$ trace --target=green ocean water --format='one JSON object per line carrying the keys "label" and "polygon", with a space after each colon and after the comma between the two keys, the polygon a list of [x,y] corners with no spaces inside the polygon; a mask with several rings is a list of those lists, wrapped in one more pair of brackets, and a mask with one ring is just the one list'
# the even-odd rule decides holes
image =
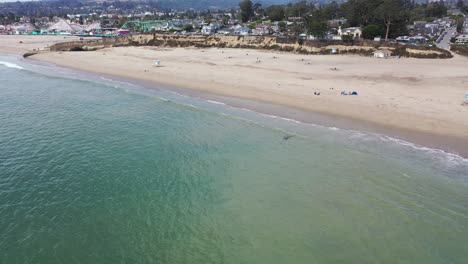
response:
{"label": "green ocean water", "polygon": [[0,63],[0,263],[312,263],[468,263],[468,161],[456,156],[381,137],[356,132],[317,127],[233,109],[226,106],[178,96],[165,91],[150,93],[134,87],[78,78],[53,76]]}

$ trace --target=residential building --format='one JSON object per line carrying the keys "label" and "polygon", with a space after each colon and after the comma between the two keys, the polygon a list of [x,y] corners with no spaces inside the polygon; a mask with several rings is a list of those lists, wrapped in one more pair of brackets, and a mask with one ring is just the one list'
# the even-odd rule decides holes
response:
{"label": "residential building", "polygon": [[250,31],[250,29],[246,26],[245,26],[238,25],[234,27],[234,35],[248,35]]}
{"label": "residential building", "polygon": [[255,35],[269,35],[273,32],[272,31],[269,26],[265,25],[258,25],[256,28],[252,29],[252,34]]}
{"label": "residential building", "polygon": [[216,33],[216,29],[217,29],[215,26],[211,25],[204,25],[203,27],[202,25],[201,33],[205,35],[210,35]]}
{"label": "residential building", "polygon": [[362,34],[362,31],[360,27],[353,27],[341,29],[341,25],[338,30],[338,35],[341,36],[346,35],[350,35],[354,37],[352,38],[360,38]]}
{"label": "residential building", "polygon": [[456,42],[455,40],[455,43],[460,43],[460,44],[464,43],[468,43],[468,34],[463,34],[465,35],[460,35],[456,37],[455,38]]}

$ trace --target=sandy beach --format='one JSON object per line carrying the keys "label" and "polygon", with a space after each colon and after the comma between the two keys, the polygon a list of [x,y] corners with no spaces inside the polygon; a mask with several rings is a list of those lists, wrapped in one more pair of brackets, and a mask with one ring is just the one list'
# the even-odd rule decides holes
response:
{"label": "sandy beach", "polygon": [[[436,136],[440,138],[449,137],[458,139],[462,142],[468,140],[468,106],[462,106],[463,94],[468,91],[468,58],[456,56],[452,59],[379,59],[361,56],[341,55],[305,55],[258,50],[228,49],[163,48],[155,47],[118,47],[89,52],[69,52],[41,53],[30,58],[79,70],[176,87],[204,93],[251,100],[334,116],[354,121],[363,121],[392,129],[417,132]],[[18,53],[42,44],[32,38],[12,37],[5,41],[5,36],[0,36],[0,53]],[[341,91],[357,91],[357,96],[341,95]],[[160,67],[153,66],[154,59],[158,59],[162,62]],[[15,46],[21,38],[24,44],[20,47]],[[60,39],[50,39],[47,43],[55,41]]]}
{"label": "sandy beach", "polygon": [[31,35],[0,35],[0,53],[6,53],[22,55],[27,52],[32,51],[38,51],[46,49],[51,45],[62,42],[69,41],[76,41],[80,39],[79,37],[71,36],[43,36],[39,35],[35,36]]}

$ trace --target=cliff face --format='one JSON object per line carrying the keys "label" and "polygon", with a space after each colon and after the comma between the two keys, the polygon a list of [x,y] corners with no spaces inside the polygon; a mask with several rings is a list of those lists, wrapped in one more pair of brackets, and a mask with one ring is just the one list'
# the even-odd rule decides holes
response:
{"label": "cliff face", "polygon": [[[50,51],[85,51],[101,49],[107,47],[130,46],[152,46],[175,47],[193,47],[206,48],[210,47],[227,48],[238,48],[261,49],[289,52],[294,52],[304,54],[351,54],[372,55],[372,52],[378,49],[381,44],[369,41],[357,41],[353,43],[345,43],[341,41],[324,42],[305,40],[304,41],[293,38],[289,38],[270,36],[210,36],[194,35],[188,36],[182,35],[160,34],[142,34],[140,35],[121,36],[112,38],[106,38],[95,40],[84,40],[73,42],[69,42],[56,44],[50,47]],[[409,48],[399,45],[386,45],[393,51],[393,55],[406,57],[429,58],[448,58],[452,57],[451,53],[447,51],[438,49],[424,49],[413,47]]]}

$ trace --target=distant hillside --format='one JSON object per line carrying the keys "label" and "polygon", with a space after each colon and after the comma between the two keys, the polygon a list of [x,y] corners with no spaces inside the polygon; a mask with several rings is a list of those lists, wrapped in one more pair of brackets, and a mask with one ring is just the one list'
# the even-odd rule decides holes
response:
{"label": "distant hillside", "polygon": [[[211,9],[221,9],[238,8],[238,5],[241,0],[149,0],[149,1],[157,3],[158,6],[165,9],[169,8],[180,9],[186,9],[190,8],[202,10]],[[272,5],[284,5],[290,3],[294,3],[303,1],[305,0],[252,0],[253,3],[260,3],[264,7]],[[322,3],[328,3],[334,0],[307,0],[305,2]],[[87,0],[90,2],[106,2],[110,3],[117,0]],[[139,0],[118,0],[122,2],[126,1],[139,2]],[[343,2],[346,0],[335,0],[337,2]],[[81,1],[79,0],[69,0],[74,2]],[[144,0],[140,2],[148,2]],[[46,0],[49,1],[55,1],[53,0]]]}
{"label": "distant hillside", "polygon": [[[240,1],[232,0],[155,0],[163,8],[175,8],[179,9],[181,8],[186,9],[184,8],[205,9],[220,9],[237,8]],[[255,3],[260,3],[265,6],[273,5],[278,4],[286,4],[292,1],[288,0],[260,0],[256,1],[251,1]]]}
{"label": "distant hillside", "polygon": [[[201,9],[205,10],[208,9],[219,9],[238,8],[238,3],[239,5],[240,0],[153,0],[156,2],[163,8],[188,9],[186,8]],[[252,0],[253,3],[259,3],[263,5],[263,6],[278,5],[286,4],[291,3],[298,2],[301,0]],[[318,0],[326,2],[328,0]]]}

